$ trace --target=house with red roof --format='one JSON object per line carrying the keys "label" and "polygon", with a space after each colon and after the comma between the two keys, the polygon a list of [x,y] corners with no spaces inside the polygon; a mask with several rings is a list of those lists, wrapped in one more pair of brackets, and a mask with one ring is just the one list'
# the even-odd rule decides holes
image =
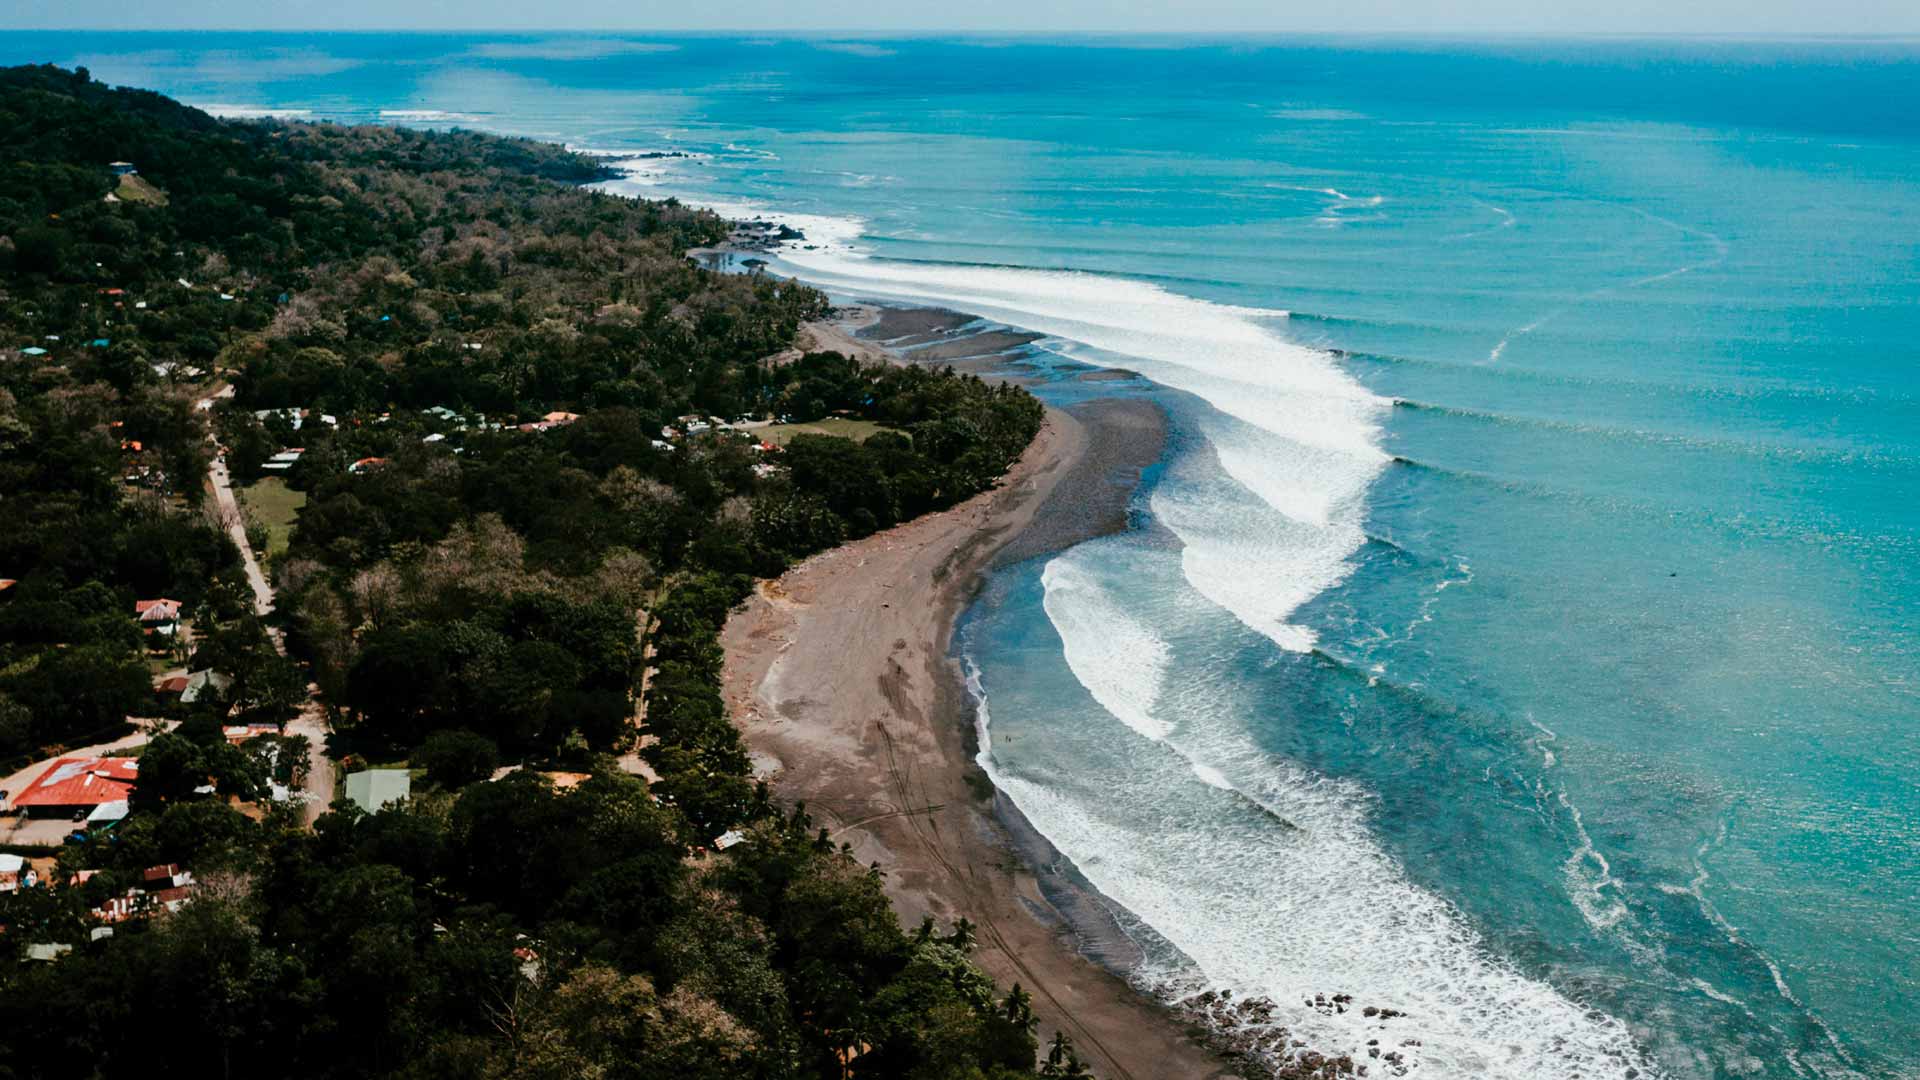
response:
{"label": "house with red roof", "polygon": [[142,887],[148,890],[166,889],[192,886],[194,880],[191,873],[182,869],[178,864],[165,864],[146,868],[142,873]]}
{"label": "house with red roof", "polygon": [[172,633],[179,619],[182,602],[174,599],[161,598],[146,600],[136,600],[135,611],[143,629],[168,634]]}
{"label": "house with red roof", "polygon": [[137,778],[138,762],[135,758],[113,757],[109,758],[62,758],[12,799],[12,804],[33,817],[70,816],[81,811],[92,812],[104,804],[128,801]]}
{"label": "house with red roof", "polygon": [[166,864],[147,868],[143,873],[141,885],[127,890],[124,894],[110,897],[101,905],[91,911],[96,921],[108,924],[118,923],[167,911],[177,911],[190,900],[198,884],[191,873],[176,864]]}

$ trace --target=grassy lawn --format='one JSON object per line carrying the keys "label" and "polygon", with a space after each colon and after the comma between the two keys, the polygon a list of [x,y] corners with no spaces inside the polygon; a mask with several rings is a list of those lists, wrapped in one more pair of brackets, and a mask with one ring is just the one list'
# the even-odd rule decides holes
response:
{"label": "grassy lawn", "polygon": [[263,477],[252,486],[236,489],[236,494],[248,514],[267,528],[268,538],[266,558],[276,558],[286,552],[292,527],[300,510],[306,502],[306,494],[289,488],[281,477]]}
{"label": "grassy lawn", "polygon": [[793,436],[800,434],[817,434],[847,438],[861,442],[880,431],[891,430],[878,423],[870,421],[840,418],[829,418],[818,421],[792,424],[776,424],[752,432],[771,443],[784,446]]}
{"label": "grassy lawn", "polygon": [[129,174],[121,177],[115,192],[116,196],[126,202],[148,203],[165,206],[168,200],[164,193],[140,176]]}

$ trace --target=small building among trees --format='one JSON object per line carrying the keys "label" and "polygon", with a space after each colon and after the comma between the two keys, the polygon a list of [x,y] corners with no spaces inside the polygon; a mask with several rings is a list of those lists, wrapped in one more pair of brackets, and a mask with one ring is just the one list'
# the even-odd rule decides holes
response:
{"label": "small building among trees", "polygon": [[411,774],[407,769],[371,769],[349,774],[346,778],[346,797],[353,804],[369,814],[376,813],[387,806],[403,801],[410,796]]}
{"label": "small building among trees", "polygon": [[31,817],[69,816],[83,811],[90,813],[105,803],[126,802],[136,781],[139,764],[137,758],[64,758],[57,761],[43,774],[12,800],[13,804],[22,809]]}

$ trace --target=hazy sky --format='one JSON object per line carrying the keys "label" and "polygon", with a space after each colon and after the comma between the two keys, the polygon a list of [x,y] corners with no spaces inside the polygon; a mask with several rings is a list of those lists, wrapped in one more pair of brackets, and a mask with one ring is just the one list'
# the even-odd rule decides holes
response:
{"label": "hazy sky", "polygon": [[902,0],[565,0],[553,4],[523,0],[112,0],[0,0],[0,28],[183,29],[516,29],[994,31],[1371,31],[1473,33],[1912,34],[1920,31],[1920,0],[1366,0]]}

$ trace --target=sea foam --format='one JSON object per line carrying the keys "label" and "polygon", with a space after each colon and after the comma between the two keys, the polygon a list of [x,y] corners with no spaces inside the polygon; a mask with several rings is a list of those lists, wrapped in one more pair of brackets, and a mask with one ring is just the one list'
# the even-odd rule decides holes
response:
{"label": "sea foam", "polygon": [[[1187,588],[1193,555],[1152,549],[1135,534],[1096,541],[1055,557],[1041,573],[1042,603],[1073,673],[1098,706],[1149,738],[1130,741],[1097,723],[1066,723],[1068,705],[1041,724],[1028,717],[1006,719],[1022,736],[995,753],[986,705],[991,673],[971,672],[982,735],[980,764],[1021,811],[1099,889],[1179,951],[1184,960],[1145,975],[1148,988],[1180,1000],[1206,990],[1274,1002],[1271,1022],[1248,1021],[1253,1036],[1304,1042],[1309,1050],[1375,1063],[1368,1050],[1393,1051],[1416,1075],[1446,1078],[1656,1075],[1623,1025],[1580,1004],[1494,954],[1451,903],[1412,882],[1371,829],[1374,798],[1365,788],[1289,763],[1257,745],[1248,728],[1251,701],[1235,654],[1218,650],[1216,634],[1191,632],[1219,618]],[[1155,490],[1154,509],[1190,503],[1193,516],[1251,514],[1250,535],[1285,526],[1286,517],[1256,518],[1262,507],[1230,482],[1199,447],[1178,452]],[[1310,558],[1290,569],[1243,568],[1241,588],[1259,583],[1246,575],[1272,573],[1274,588],[1313,566]],[[1150,683],[1128,661],[1142,631],[1153,636]],[[1341,994],[1354,995],[1346,1011],[1318,1002]],[[1389,1020],[1364,1014],[1366,1005],[1406,1014]]]}
{"label": "sea foam", "polygon": [[[1411,883],[1365,828],[1366,797],[1348,787],[1288,766],[1218,736],[1168,739],[1132,756],[1123,772],[1102,772],[1082,786],[1037,782],[982,755],[993,780],[1101,892],[1144,921],[1191,960],[1197,973],[1168,979],[1162,988],[1179,993],[1230,990],[1239,998],[1266,997],[1276,1004],[1272,1020],[1315,1051],[1368,1061],[1368,1040],[1395,1051],[1422,1076],[1455,1078],[1626,1077],[1631,1068],[1652,1076],[1623,1025],[1592,1012],[1491,954],[1448,903]],[[1313,1005],[1316,996],[1354,995],[1353,1007],[1344,1012]],[[1389,1021],[1366,1016],[1361,1006],[1389,1007],[1406,1015]],[[1276,827],[1268,815],[1283,815],[1293,828]]]}
{"label": "sea foam", "polygon": [[[995,753],[982,672],[970,665],[968,682],[978,701],[979,762],[1027,817],[1103,892],[1152,927],[1193,964],[1180,989],[1226,989],[1275,1001],[1275,1021],[1314,1049],[1369,1062],[1369,1039],[1428,1077],[1654,1076],[1621,1023],[1587,1009],[1493,955],[1448,902],[1410,882],[1368,829],[1369,797],[1362,789],[1289,765],[1251,743],[1243,716],[1227,715],[1202,693],[1174,692],[1169,647],[1153,613],[1135,609],[1140,590],[1117,590],[1089,563],[1085,547],[1053,559],[1042,572],[1045,609],[1072,672],[1098,706],[1140,737],[1130,746],[1090,728],[1075,770],[1007,768]],[[1288,621],[1301,605],[1343,578],[1362,542],[1365,489],[1391,459],[1379,446],[1379,422],[1389,404],[1354,381],[1326,353],[1288,342],[1268,324],[1280,314],[1187,298],[1146,283],[1077,272],[907,263],[872,258],[856,248],[861,222],[706,202],[723,216],[781,221],[807,234],[777,253],[778,264],[823,288],[861,296],[945,306],[1049,335],[1048,347],[1093,365],[1128,369],[1206,402],[1192,417],[1206,445],[1177,455],[1151,497],[1151,510],[1182,542],[1178,573],[1191,591],[1290,651],[1310,648],[1312,632]],[[1314,1006],[1314,994],[1361,996],[1350,1012]],[[1408,1014],[1389,1022],[1364,1016],[1360,1004],[1379,1004]],[[1094,769],[1088,764],[1102,754],[1124,756],[1117,767]]]}
{"label": "sea foam", "polygon": [[194,107],[212,116],[224,119],[302,119],[312,115],[313,110],[304,108],[287,108],[225,103],[195,103]]}
{"label": "sea foam", "polygon": [[1165,737],[1169,726],[1153,714],[1168,655],[1168,646],[1153,630],[1125,612],[1079,563],[1086,555],[1069,554],[1051,560],[1043,571],[1046,612],[1066,643],[1065,658],[1074,675],[1104,709],[1143,736],[1157,740]]}
{"label": "sea foam", "polygon": [[[1185,544],[1187,577],[1195,589],[1286,649],[1311,648],[1312,633],[1287,621],[1297,607],[1344,576],[1347,560],[1365,540],[1360,526],[1366,488],[1390,459],[1379,445],[1379,424],[1389,404],[1343,372],[1327,353],[1289,342],[1271,326],[1282,314],[1181,296],[1149,283],[1080,272],[899,262],[873,258],[855,248],[859,222],[801,215],[768,215],[802,230],[807,238],[780,250],[780,261],[815,284],[861,295],[946,306],[1050,335],[1049,348],[1092,365],[1126,369],[1205,401],[1212,409],[1200,418],[1203,434],[1239,491],[1218,488],[1201,498],[1157,498],[1153,509]],[[736,216],[751,208],[722,205],[715,209]]]}

